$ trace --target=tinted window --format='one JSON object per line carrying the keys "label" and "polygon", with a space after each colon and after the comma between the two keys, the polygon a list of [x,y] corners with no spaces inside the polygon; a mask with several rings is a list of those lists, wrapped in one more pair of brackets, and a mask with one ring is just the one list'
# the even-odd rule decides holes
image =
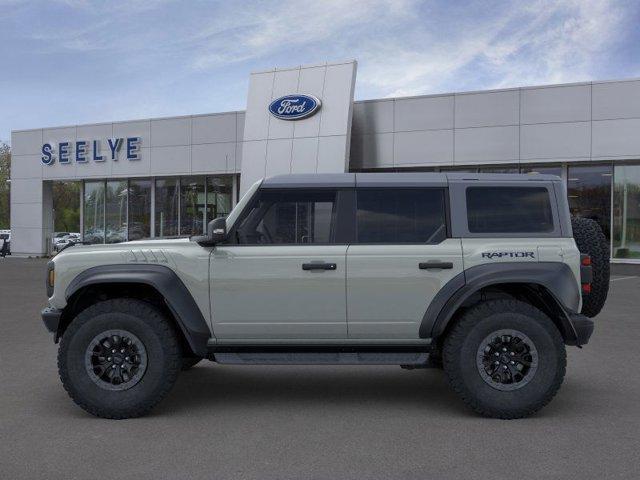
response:
{"label": "tinted window", "polygon": [[444,189],[386,189],[362,189],[357,192],[357,237],[359,243],[438,243],[446,238],[446,227],[444,193]]}
{"label": "tinted window", "polygon": [[304,191],[300,190],[282,191],[261,190],[258,194],[258,198],[249,212],[242,221],[236,233],[238,244],[299,244],[332,243],[335,220],[336,192],[324,190],[318,191]]}
{"label": "tinted window", "polygon": [[611,204],[611,195],[612,165],[568,166],[568,195],[571,214],[575,216],[589,218],[595,220],[601,227],[605,236],[610,238]]}
{"label": "tinted window", "polygon": [[534,233],[551,232],[554,228],[548,189],[540,187],[470,187],[466,191],[468,222],[469,231],[473,233]]}

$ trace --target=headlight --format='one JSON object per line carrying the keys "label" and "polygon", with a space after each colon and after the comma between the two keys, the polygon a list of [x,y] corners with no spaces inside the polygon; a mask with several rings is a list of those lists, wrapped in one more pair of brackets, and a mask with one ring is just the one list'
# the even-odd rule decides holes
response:
{"label": "headlight", "polygon": [[46,286],[47,297],[53,296],[55,281],[55,268],[54,270],[55,265],[53,261],[49,261],[47,265],[47,269]]}

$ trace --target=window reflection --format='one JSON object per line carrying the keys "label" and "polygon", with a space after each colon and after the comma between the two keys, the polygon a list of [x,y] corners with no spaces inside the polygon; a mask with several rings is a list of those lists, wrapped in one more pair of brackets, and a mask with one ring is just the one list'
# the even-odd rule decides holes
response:
{"label": "window reflection", "polygon": [[151,180],[147,179],[130,180],[129,188],[128,225],[128,240],[137,240],[151,237]]}
{"label": "window reflection", "polygon": [[128,201],[127,196],[127,180],[123,181],[110,181],[106,182],[106,192],[105,215],[106,224],[105,237],[106,243],[117,243],[126,241],[127,237],[127,205]]}
{"label": "window reflection", "polygon": [[612,257],[617,258],[640,258],[640,165],[616,165],[614,173],[613,214],[613,246]]}
{"label": "window reflection", "polygon": [[84,240],[90,243],[113,243],[150,238],[152,229],[151,221],[153,209],[155,209],[155,238],[197,235],[204,233],[207,222],[219,217],[227,216],[231,210],[233,202],[233,188],[234,176],[230,175],[217,176],[169,177],[155,179],[155,205],[152,204],[153,179],[134,179],[84,181],[83,216],[82,228]]}
{"label": "window reflection", "polygon": [[218,217],[225,217],[230,213],[232,206],[232,185],[233,177],[229,176],[218,176],[214,177],[207,177],[207,204],[206,223]]}
{"label": "window reflection", "polygon": [[592,165],[587,166],[568,166],[568,192],[571,215],[593,219],[600,225],[606,237],[610,239],[611,192],[612,165]]}
{"label": "window reflection", "polygon": [[102,181],[86,181],[84,187],[83,224],[83,241],[89,243],[104,243],[104,239],[105,183]]}
{"label": "window reflection", "polygon": [[519,166],[505,165],[507,166],[499,166],[485,167],[479,168],[479,173],[495,173],[506,174],[519,173]]}
{"label": "window reflection", "polygon": [[155,237],[169,237],[178,235],[179,182],[177,178],[165,178],[156,180],[155,203]]}
{"label": "window reflection", "polygon": [[521,168],[521,173],[534,174],[544,174],[555,175],[561,178],[562,174],[562,166],[558,165],[522,165]]}
{"label": "window reflection", "polygon": [[181,179],[180,192],[180,236],[200,235],[204,233],[205,197],[205,177],[186,177]]}

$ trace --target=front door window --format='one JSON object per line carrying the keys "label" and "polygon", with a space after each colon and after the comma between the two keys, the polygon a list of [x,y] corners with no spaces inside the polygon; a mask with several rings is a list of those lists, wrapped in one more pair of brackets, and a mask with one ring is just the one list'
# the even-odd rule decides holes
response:
{"label": "front door window", "polygon": [[250,245],[263,244],[267,245],[272,244],[276,245],[327,244],[334,243],[335,205],[336,192],[331,190],[305,191],[296,190],[288,191],[275,191],[263,190],[249,212],[242,221],[236,232],[236,241],[240,244]]}

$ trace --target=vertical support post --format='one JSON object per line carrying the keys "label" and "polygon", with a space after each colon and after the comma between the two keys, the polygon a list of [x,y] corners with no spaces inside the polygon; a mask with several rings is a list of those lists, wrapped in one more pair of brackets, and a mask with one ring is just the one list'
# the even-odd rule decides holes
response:
{"label": "vertical support post", "polygon": [[207,228],[207,221],[208,199],[208,176],[204,176],[204,195],[203,204],[204,206],[202,215],[203,217],[203,232],[200,233],[202,234],[206,234]]}
{"label": "vertical support post", "polygon": [[231,207],[234,208],[237,203],[239,199],[239,189],[240,175],[235,175],[233,176],[232,187],[232,203]]}
{"label": "vertical support post", "polygon": [[41,251],[45,256],[51,253],[51,245],[53,234],[53,224],[54,220],[53,203],[53,181],[43,181],[42,184],[43,193],[42,200],[42,242]]}
{"label": "vertical support post", "polygon": [[80,198],[80,227],[79,225],[80,231],[80,236],[81,240],[84,240],[84,199],[85,181],[81,181],[80,184],[79,194]]}
{"label": "vertical support post", "polygon": [[151,201],[150,218],[150,234],[151,238],[155,238],[156,235],[155,232],[155,178],[151,178],[151,198],[150,203]]}

